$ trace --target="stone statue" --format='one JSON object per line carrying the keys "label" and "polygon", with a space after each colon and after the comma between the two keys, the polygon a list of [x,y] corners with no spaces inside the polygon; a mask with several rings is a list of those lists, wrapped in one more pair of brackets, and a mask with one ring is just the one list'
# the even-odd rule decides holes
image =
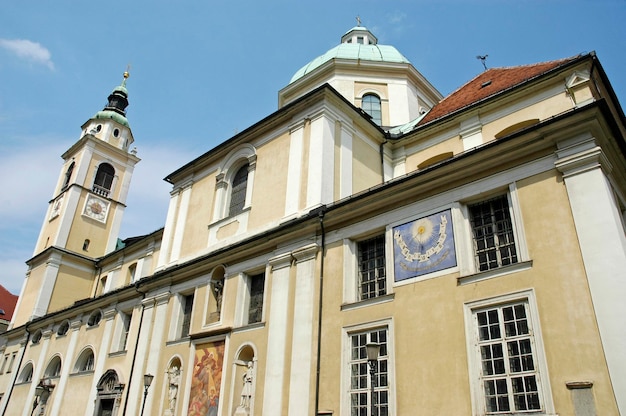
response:
{"label": "stone statue", "polygon": [[253,394],[254,370],[252,361],[247,362],[247,369],[243,376],[243,386],[241,395],[241,399],[239,407],[245,409],[249,409],[250,407],[251,398]]}
{"label": "stone statue", "polygon": [[180,379],[180,371],[178,366],[173,366],[169,369],[168,373],[169,389],[168,393],[169,407],[168,409],[173,413],[175,409],[177,398]]}
{"label": "stone statue", "polygon": [[223,292],[223,284],[224,286],[223,280],[213,280],[212,283],[212,288],[216,301],[216,310],[218,314],[220,313],[221,309],[222,298]]}

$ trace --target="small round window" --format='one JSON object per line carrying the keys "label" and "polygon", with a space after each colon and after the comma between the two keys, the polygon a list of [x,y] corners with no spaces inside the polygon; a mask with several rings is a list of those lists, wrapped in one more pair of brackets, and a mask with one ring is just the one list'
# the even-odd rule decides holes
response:
{"label": "small round window", "polygon": [[118,137],[120,133],[119,129],[114,129],[113,133],[114,137]]}
{"label": "small round window", "polygon": [[63,321],[58,328],[57,333],[58,336],[61,336],[66,335],[69,329],[69,322],[67,321]]}
{"label": "small round window", "polygon": [[40,341],[42,337],[42,331],[40,330],[38,330],[33,334],[32,339],[32,343],[34,344],[38,344]]}
{"label": "small round window", "polygon": [[98,325],[100,322],[102,317],[102,313],[98,310],[98,311],[93,312],[90,316],[87,323],[89,327],[92,327]]}
{"label": "small round window", "polygon": [[99,132],[102,130],[102,125],[100,124],[98,124],[96,128],[96,131]]}

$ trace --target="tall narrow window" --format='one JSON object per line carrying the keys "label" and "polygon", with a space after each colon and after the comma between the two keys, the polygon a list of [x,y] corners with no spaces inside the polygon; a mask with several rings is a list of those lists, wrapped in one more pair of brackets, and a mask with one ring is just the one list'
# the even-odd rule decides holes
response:
{"label": "tall narrow window", "polygon": [[122,312],[120,315],[120,319],[121,327],[119,343],[118,347],[118,351],[126,351],[128,337],[131,325],[132,315],[129,313]]}
{"label": "tall narrow window", "polygon": [[[385,416],[389,415],[389,380],[388,357],[388,332],[386,327],[374,330],[350,335],[350,399],[351,415],[372,415]],[[374,380],[371,379],[367,357],[366,346],[370,342],[380,344],[379,356],[375,367]],[[372,380],[374,384],[374,403],[371,403]],[[371,411],[374,406],[374,412]]]}
{"label": "tall narrow window", "polygon": [[373,94],[367,94],[362,97],[362,108],[365,112],[371,116],[373,122],[378,125],[382,125],[382,120],[381,101],[379,97]]}
{"label": "tall narrow window", "polygon": [[263,273],[249,277],[249,296],[248,319],[248,324],[256,323],[262,321],[263,303],[264,293],[265,277],[264,273]]}
{"label": "tall narrow window", "polygon": [[65,174],[65,178],[64,183],[62,187],[62,190],[66,189],[69,185],[71,178],[72,173],[75,166],[75,163],[76,162],[72,161]]}
{"label": "tall narrow window", "polygon": [[113,181],[115,174],[115,170],[111,164],[105,163],[101,163],[98,168],[92,189],[94,193],[107,197],[111,189]]}
{"label": "tall narrow window", "polygon": [[479,271],[486,271],[518,262],[512,222],[507,195],[500,196],[477,204],[469,205],[470,220],[473,233],[476,266]]}
{"label": "tall narrow window", "polygon": [[514,304],[489,308],[475,311],[474,316],[478,340],[477,353],[480,358],[481,380],[485,409],[487,414],[536,411],[542,408],[539,385],[536,353],[527,302],[520,302]]}
{"label": "tall narrow window", "polygon": [[233,178],[232,183],[231,195],[228,214],[230,216],[236,215],[242,211],[245,205],[246,194],[248,178],[248,171],[249,165],[247,164],[238,169]]}
{"label": "tall narrow window", "polygon": [[359,276],[358,281],[359,299],[363,300],[379,296],[386,294],[386,280],[385,257],[385,240],[383,234],[378,236],[358,243],[358,270]]}
{"label": "tall narrow window", "polygon": [[191,318],[194,298],[194,294],[189,294],[191,295],[186,295],[182,297],[182,319],[181,324],[180,337],[183,338],[189,336],[191,324]]}

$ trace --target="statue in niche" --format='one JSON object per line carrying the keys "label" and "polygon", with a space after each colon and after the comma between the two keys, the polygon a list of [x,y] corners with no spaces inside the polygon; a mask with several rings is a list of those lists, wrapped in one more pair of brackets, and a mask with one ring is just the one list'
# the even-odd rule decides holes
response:
{"label": "statue in niche", "polygon": [[168,378],[169,384],[168,397],[169,405],[168,409],[172,415],[175,410],[178,393],[180,378],[180,369],[175,365],[168,370]]}
{"label": "statue in niche", "polygon": [[251,400],[253,393],[254,371],[253,364],[252,360],[247,363],[247,369],[243,376],[243,385],[241,394],[241,398],[239,408],[248,410],[250,407]]}
{"label": "statue in niche", "polygon": [[213,294],[216,301],[216,312],[215,312],[217,319],[214,320],[219,320],[221,311],[221,306],[223,294],[223,288],[224,284],[223,280],[219,279],[221,280],[213,280],[211,281]]}

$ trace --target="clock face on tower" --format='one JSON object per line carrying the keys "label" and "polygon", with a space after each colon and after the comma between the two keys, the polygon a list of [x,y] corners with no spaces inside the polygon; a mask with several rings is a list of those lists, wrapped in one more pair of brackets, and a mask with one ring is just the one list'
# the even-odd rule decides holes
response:
{"label": "clock face on tower", "polygon": [[451,214],[451,210],[446,210],[393,228],[394,266],[394,277],[396,282],[457,266]]}
{"label": "clock face on tower", "polygon": [[85,215],[89,217],[104,223],[107,217],[109,206],[109,201],[104,200],[94,196],[90,195],[87,199],[83,213]]}
{"label": "clock face on tower", "polygon": [[54,201],[49,219],[51,220],[55,218],[59,215],[61,208],[63,200],[63,195],[62,195],[55,201]]}

